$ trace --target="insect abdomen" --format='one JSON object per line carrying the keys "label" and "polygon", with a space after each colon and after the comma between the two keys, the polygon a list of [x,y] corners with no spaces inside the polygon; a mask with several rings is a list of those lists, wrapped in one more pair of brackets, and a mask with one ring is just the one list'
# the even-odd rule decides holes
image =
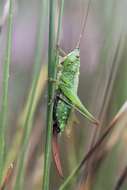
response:
{"label": "insect abdomen", "polygon": [[59,100],[58,103],[56,112],[56,116],[58,121],[60,130],[63,131],[64,131],[64,129],[66,125],[70,114],[71,108],[71,107],[64,102],[65,101]]}

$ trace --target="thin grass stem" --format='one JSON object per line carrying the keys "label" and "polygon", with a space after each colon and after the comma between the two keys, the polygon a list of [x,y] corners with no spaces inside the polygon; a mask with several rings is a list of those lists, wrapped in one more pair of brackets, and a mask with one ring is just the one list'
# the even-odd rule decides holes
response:
{"label": "thin grass stem", "polygon": [[4,165],[5,155],[5,133],[7,125],[8,106],[8,102],[9,84],[9,78],[10,66],[11,60],[12,42],[13,24],[13,0],[10,0],[9,3],[9,13],[8,17],[7,34],[7,42],[6,46],[4,62],[3,70],[3,74],[2,91],[2,97],[0,121],[0,182],[1,182],[3,174]]}
{"label": "thin grass stem", "polygon": [[32,130],[32,124],[34,116],[35,111],[35,107],[36,101],[35,102],[36,97],[36,93],[38,80],[40,75],[41,67],[42,50],[43,46],[44,31],[45,15],[47,10],[47,6],[46,0],[42,0],[41,2],[40,9],[40,13],[38,27],[39,28],[37,38],[37,45],[35,53],[35,61],[34,70],[33,79],[31,87],[31,91],[28,100],[28,107],[24,124],[23,128],[24,130],[24,132],[21,145],[21,150],[19,154],[18,165],[17,173],[16,178],[15,187],[14,185],[14,190],[22,190],[23,188],[24,181],[25,167],[25,161],[27,149],[28,144],[31,130]]}
{"label": "thin grass stem", "polygon": [[[49,11],[50,9],[49,16],[49,39],[48,64],[48,78],[56,78],[57,67],[58,59],[58,51],[56,51],[56,45],[60,44],[59,43],[59,35],[60,37],[62,19],[64,4],[64,0],[61,0],[60,8],[59,13],[58,25],[57,32],[56,41],[54,40],[55,36],[55,30],[54,26],[55,20],[55,8],[56,2],[51,0],[50,0]],[[50,82],[50,80],[49,79],[48,86],[48,96],[47,115],[47,126],[46,135],[45,152],[44,167],[43,184],[42,189],[48,190],[49,188],[50,171],[51,161],[51,150],[52,132],[52,124],[53,106],[53,101],[55,90],[55,83]]]}
{"label": "thin grass stem", "polygon": [[118,179],[115,187],[114,190],[119,190],[123,187],[122,186],[124,183],[127,177],[127,166],[126,166],[123,171],[121,175],[120,175]]}
{"label": "thin grass stem", "polygon": [[[51,163],[51,150],[52,132],[52,124],[53,106],[53,101],[55,90],[55,83],[54,83],[49,80],[48,81],[48,93],[47,112],[47,116],[46,135],[45,146],[44,163],[43,182],[42,189],[45,190],[49,190],[50,171]],[[52,78],[55,79],[56,77],[56,47],[55,40],[55,13],[56,1],[54,0],[55,1],[50,0],[49,3],[49,36],[48,55],[48,79]]]}

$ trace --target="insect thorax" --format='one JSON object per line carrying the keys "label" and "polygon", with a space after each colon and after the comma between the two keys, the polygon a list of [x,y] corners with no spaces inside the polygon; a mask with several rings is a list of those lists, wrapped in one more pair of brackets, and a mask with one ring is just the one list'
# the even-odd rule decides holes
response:
{"label": "insect thorax", "polygon": [[79,71],[80,65],[79,50],[77,49],[73,51],[69,54],[68,55],[64,62],[63,63],[62,75],[61,73],[59,80],[67,84],[65,85],[72,90],[76,93],[77,93],[78,84],[79,80]]}

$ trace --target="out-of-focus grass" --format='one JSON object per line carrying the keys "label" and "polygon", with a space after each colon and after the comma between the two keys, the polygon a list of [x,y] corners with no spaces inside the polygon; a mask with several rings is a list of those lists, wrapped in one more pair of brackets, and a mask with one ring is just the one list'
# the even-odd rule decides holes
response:
{"label": "out-of-focus grass", "polygon": [[[127,35],[126,12],[127,3],[126,0],[117,1],[115,0],[92,0],[86,30],[81,45],[81,67],[79,89],[79,95],[88,108],[99,117],[102,122],[102,127],[99,132],[94,129],[79,115],[80,124],[75,124],[71,129],[71,135],[68,137],[66,132],[59,137],[61,152],[61,158],[66,179],[76,166],[91,146],[95,143],[106,127],[123,104],[127,98],[127,65],[126,61],[127,57]],[[29,86],[31,86],[31,81],[32,77],[34,50],[35,46],[33,38],[35,38],[34,31],[38,31],[38,26],[35,19],[41,14],[47,23],[48,23],[48,18],[43,11],[40,14],[40,0],[34,1],[35,0],[28,1],[22,0],[21,2],[16,1],[17,5],[14,12],[14,38],[12,53],[13,53],[12,62],[10,69],[9,98],[9,107],[8,111],[9,119],[5,120],[10,124],[7,130],[6,146],[7,146],[6,161],[4,176],[11,162],[21,156],[19,153],[22,149],[22,144],[20,145],[24,129],[20,127],[24,124],[25,116],[28,111],[28,107],[26,103]],[[127,164],[126,145],[126,125],[127,121],[125,117],[118,125],[111,135],[107,137],[105,143],[89,161],[87,166],[91,164],[89,167],[83,166],[81,171],[76,175],[75,180],[70,183],[69,190],[73,189],[102,190],[109,190],[114,188],[122,172]],[[41,79],[41,84],[36,90],[35,96],[34,118],[32,134],[29,143],[26,147],[28,154],[26,165],[25,189],[42,189],[42,163],[44,156],[44,139],[42,147],[42,140],[45,136],[45,130],[40,128],[45,123],[40,115],[45,116],[45,105],[46,95],[42,98],[43,84],[45,82],[45,70],[43,70],[44,74],[40,73]],[[81,22],[89,1],[80,0],[80,1],[73,0],[65,1],[62,24],[62,30],[60,36],[59,44],[67,53],[72,50],[77,41],[81,27]],[[64,181],[60,179],[52,162],[50,177],[50,190],[58,189]],[[47,62],[47,48],[48,24],[43,27],[45,33],[42,37],[44,40],[42,44],[43,48],[40,53],[43,63]],[[3,49],[5,41],[6,31],[6,22],[2,30],[0,38],[0,61],[2,64]],[[15,166],[13,172],[14,175],[9,180],[14,179],[16,174],[16,168],[17,164],[15,161]],[[7,183],[8,189],[13,189],[13,184]],[[0,67],[0,85],[2,76],[1,64]],[[126,190],[126,180],[121,189]],[[83,178],[88,170],[88,178]],[[3,111],[2,106],[3,102],[1,98],[1,113]],[[22,83],[23,79],[27,79],[26,83]],[[46,1],[47,7],[50,1]],[[25,107],[23,113],[21,108]],[[12,86],[16,83],[20,85]],[[1,11],[3,6],[0,6]],[[58,18],[55,21],[57,24]]]}
{"label": "out-of-focus grass", "polygon": [[[37,90],[37,86],[39,78],[41,67],[41,62],[42,58],[41,53],[43,48],[44,30],[45,17],[44,16],[47,10],[46,2],[45,1],[41,1],[40,8],[40,15],[38,25],[39,28],[38,29],[37,44],[35,54],[35,64],[34,68],[33,79],[31,87],[31,90],[28,99],[26,111],[27,111],[23,128],[24,129],[23,133],[23,137],[21,143],[21,149],[18,156],[18,166],[14,188],[16,190],[23,189],[25,174],[25,161],[27,150],[29,139],[32,128],[32,124],[36,106],[36,100],[37,96],[36,92]],[[44,10],[44,15],[42,15],[42,13]]]}
{"label": "out-of-focus grass", "polygon": [[[7,121],[8,115],[8,102],[9,88],[9,84],[10,66],[11,61],[12,43],[13,23],[13,1],[11,0],[6,2],[4,11],[3,12],[3,16],[0,25],[0,30],[2,30],[6,19],[8,20],[7,35],[7,41],[6,45],[4,63],[3,68],[3,72],[2,89],[2,93],[1,106],[0,123],[0,183],[2,180],[4,167],[5,161],[5,155],[6,145],[5,141],[6,129],[8,125]],[[5,14],[6,11],[6,16]]]}
{"label": "out-of-focus grass", "polygon": [[[8,153],[7,154],[6,165],[4,174],[5,172],[6,174],[6,171],[10,164],[11,163],[16,160],[19,153],[20,145],[21,147],[21,142],[23,135],[24,128],[23,130],[24,123],[26,119],[27,114],[28,110],[27,112],[28,107],[27,102],[23,110],[22,109],[22,113],[19,116],[19,118],[17,122],[18,122],[17,125],[21,128],[18,128],[14,136],[12,144],[10,149]],[[35,93],[35,97],[34,102],[35,100],[33,111],[34,109],[34,113],[36,110],[38,105],[41,98],[43,91],[44,93],[45,86],[47,82],[47,66],[45,65],[43,66],[42,66],[41,70],[37,84],[37,89]],[[29,98],[29,95],[28,96]]]}

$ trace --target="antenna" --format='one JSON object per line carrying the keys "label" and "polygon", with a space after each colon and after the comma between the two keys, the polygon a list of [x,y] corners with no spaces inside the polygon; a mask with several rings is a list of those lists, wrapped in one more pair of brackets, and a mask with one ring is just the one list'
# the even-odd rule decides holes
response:
{"label": "antenna", "polygon": [[80,46],[80,43],[84,32],[86,27],[87,20],[89,13],[89,11],[91,3],[92,0],[89,0],[87,8],[87,10],[86,14],[85,14],[83,19],[82,22],[82,26],[80,34],[79,39],[76,46],[77,50]]}

